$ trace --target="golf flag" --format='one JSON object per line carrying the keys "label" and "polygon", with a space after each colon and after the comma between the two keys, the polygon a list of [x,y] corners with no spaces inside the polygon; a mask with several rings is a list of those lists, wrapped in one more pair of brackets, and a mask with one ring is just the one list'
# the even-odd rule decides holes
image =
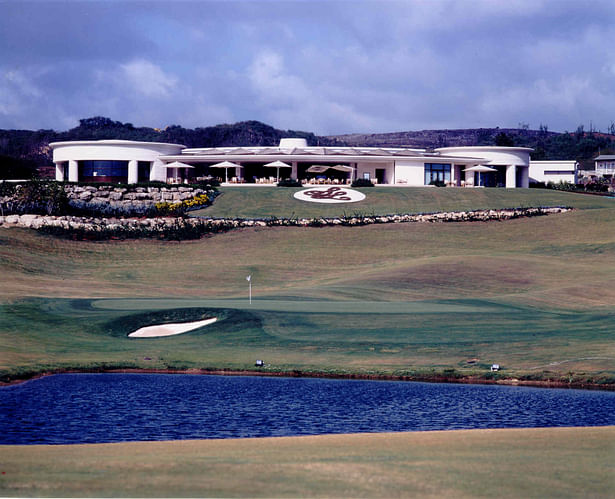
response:
{"label": "golf flag", "polygon": [[250,282],[251,280],[251,275],[250,275],[246,277],[246,280]]}

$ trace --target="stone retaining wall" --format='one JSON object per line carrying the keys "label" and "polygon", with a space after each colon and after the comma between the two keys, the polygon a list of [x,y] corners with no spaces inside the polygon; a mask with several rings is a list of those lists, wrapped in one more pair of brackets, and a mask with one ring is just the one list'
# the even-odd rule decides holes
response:
{"label": "stone retaining wall", "polygon": [[[106,185],[96,186],[85,186],[66,184],[63,187],[67,196],[69,205],[75,209],[93,213],[128,215],[139,215],[144,214],[153,209],[155,204],[160,202],[177,203],[191,199],[202,194],[207,194],[211,197],[212,191],[188,186],[161,186],[139,187],[122,187]],[[0,206],[7,206],[14,201],[14,196],[0,197]]]}
{"label": "stone retaining wall", "polygon": [[330,226],[353,226],[374,224],[415,222],[421,223],[505,220],[567,212],[573,209],[566,207],[543,207],[539,208],[526,208],[448,212],[429,214],[413,214],[324,218],[282,219],[229,219],[161,217],[157,218],[99,218],[66,216],[18,215],[0,216],[0,226],[5,227],[16,226],[37,229],[45,227],[55,227],[67,230],[80,230],[98,232],[105,230],[133,231],[143,229],[155,232],[158,230],[162,232],[169,227],[190,226],[201,229],[205,233],[216,232],[235,228],[277,226],[317,227]]}
{"label": "stone retaining wall", "polygon": [[139,211],[139,209],[151,208],[155,203],[162,202],[177,203],[209,192],[203,189],[184,186],[154,187],[136,187],[132,188],[109,186],[82,186],[66,184],[64,188],[71,206],[82,209],[93,209],[103,207],[113,210]]}

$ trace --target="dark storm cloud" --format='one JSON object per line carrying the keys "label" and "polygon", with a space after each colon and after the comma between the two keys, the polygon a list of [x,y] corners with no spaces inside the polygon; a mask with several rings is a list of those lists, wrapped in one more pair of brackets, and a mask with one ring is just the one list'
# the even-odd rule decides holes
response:
{"label": "dark storm cloud", "polygon": [[345,1],[274,1],[0,2],[0,127],[63,128],[76,124],[78,119],[96,114],[144,125],[159,126],[175,123],[194,127],[254,118],[279,127],[330,133],[472,126],[516,126],[519,122],[546,123],[553,129],[571,129],[590,120],[604,128],[615,118],[615,56],[610,46],[615,33],[615,4],[604,1],[581,2],[565,1],[420,0],[399,2]]}

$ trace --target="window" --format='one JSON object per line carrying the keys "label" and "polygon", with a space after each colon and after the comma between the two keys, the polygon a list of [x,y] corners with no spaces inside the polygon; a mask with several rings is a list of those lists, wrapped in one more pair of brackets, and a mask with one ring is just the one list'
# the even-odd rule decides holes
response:
{"label": "window", "polygon": [[425,163],[424,167],[425,175],[425,185],[429,185],[435,182],[450,182],[451,178],[451,164]]}
{"label": "window", "polygon": [[137,181],[140,182],[148,182],[150,179],[150,163],[148,162],[139,161],[138,164],[138,177]]}
{"label": "window", "polygon": [[117,177],[128,178],[128,161],[96,160],[86,160],[82,161],[79,161],[79,178],[88,177]]}

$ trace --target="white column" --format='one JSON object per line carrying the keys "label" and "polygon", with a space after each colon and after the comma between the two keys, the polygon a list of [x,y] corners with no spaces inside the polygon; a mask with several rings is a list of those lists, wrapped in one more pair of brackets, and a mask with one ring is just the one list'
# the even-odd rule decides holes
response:
{"label": "white column", "polygon": [[69,160],[68,165],[69,171],[68,180],[71,182],[76,182],[79,180],[78,177],[78,162],[74,160]]}
{"label": "white column", "polygon": [[520,171],[521,175],[521,186],[519,187],[525,188],[529,188],[529,167],[518,167],[522,170]]}
{"label": "white column", "polygon": [[516,188],[516,166],[514,165],[507,165],[506,168],[506,188]]}
{"label": "white column", "polygon": [[298,174],[297,161],[292,161],[291,164],[291,178],[297,180],[298,180]]}
{"label": "white column", "polygon": [[235,167],[235,175],[238,179],[241,178],[242,178],[243,174],[243,172],[242,174],[243,169],[239,167]]}
{"label": "white column", "polygon": [[158,159],[155,159],[151,165],[150,174],[150,181],[157,181],[166,182],[167,178],[167,170],[164,166],[165,163]]}
{"label": "white column", "polygon": [[56,164],[55,162],[55,175],[56,181],[63,181],[64,179],[64,166],[61,162],[57,162]]}
{"label": "white column", "polygon": [[466,171],[465,174],[465,182],[466,186],[473,186],[474,184],[474,172],[472,171]]}
{"label": "white column", "polygon": [[128,164],[128,178],[127,180],[128,184],[132,184],[137,183],[138,179],[138,164],[137,160],[130,160]]}

